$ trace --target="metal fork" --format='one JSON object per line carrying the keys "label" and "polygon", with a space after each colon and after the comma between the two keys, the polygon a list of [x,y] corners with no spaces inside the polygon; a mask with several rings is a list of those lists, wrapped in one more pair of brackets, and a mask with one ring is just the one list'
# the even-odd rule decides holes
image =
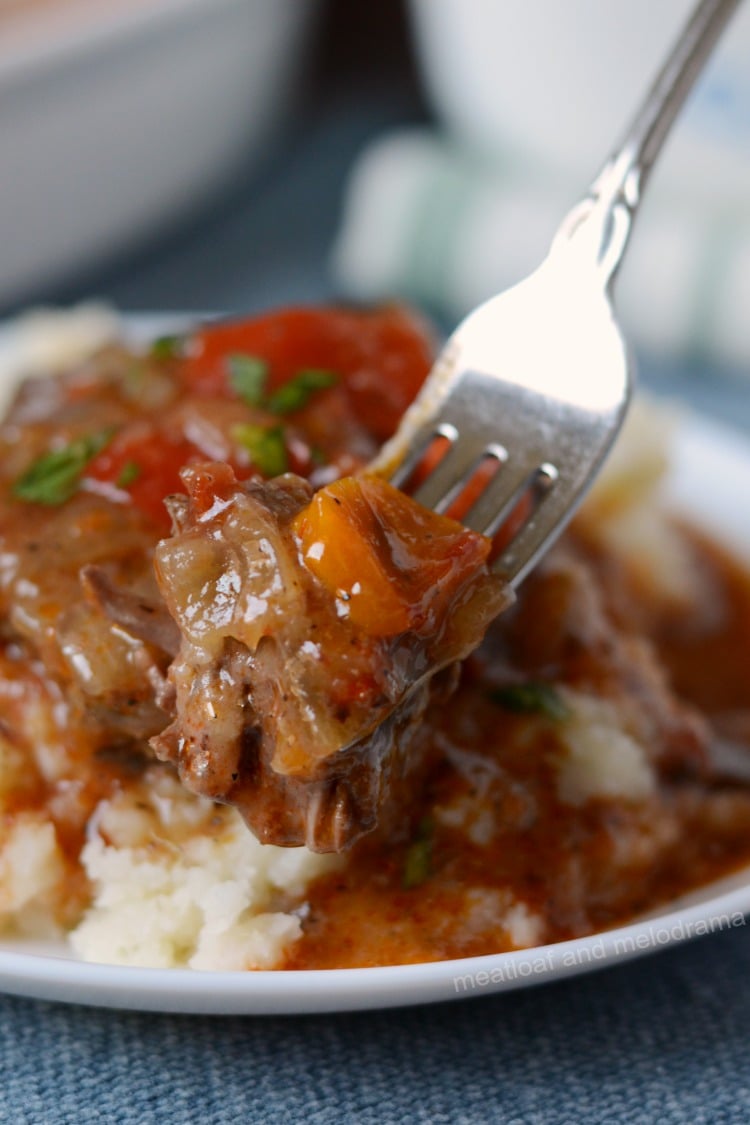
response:
{"label": "metal fork", "polygon": [[[460,516],[466,525],[491,537],[501,531],[494,567],[515,588],[568,523],[598,471],[621,426],[631,394],[633,363],[612,311],[611,286],[625,251],[648,175],[675,118],[739,0],[703,0],[696,7],[615,154],[606,163],[584,199],[567,214],[542,265],[518,285],[484,303],[462,322],[445,345],[424,387],[372,467],[427,507],[452,512],[469,489],[480,494]],[[410,480],[442,448],[443,456],[412,490]]]}

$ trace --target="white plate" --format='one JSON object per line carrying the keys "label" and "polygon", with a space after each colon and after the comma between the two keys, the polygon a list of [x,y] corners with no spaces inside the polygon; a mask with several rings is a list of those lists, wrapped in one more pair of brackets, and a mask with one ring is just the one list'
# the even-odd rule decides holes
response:
{"label": "white plate", "polygon": [[[81,963],[62,948],[0,941],[0,989],[13,994],[107,1007],[168,1012],[227,1014],[292,1014],[378,1008],[457,999],[519,988],[578,974],[680,943],[701,935],[743,925],[745,914],[750,914],[750,869],[695,892],[632,924],[589,937],[533,949],[467,959],[406,966],[322,971],[231,973],[128,968]],[[750,445],[722,428],[687,418],[679,434],[670,489],[674,503],[750,557],[750,527],[737,527],[738,499],[750,494]]]}
{"label": "white plate", "polygon": [[297,97],[317,6],[316,0],[59,0],[31,3],[25,0],[0,1],[0,109],[0,150],[4,156],[0,199],[0,302],[16,303],[29,293],[41,294],[118,255],[131,253],[204,207],[239,176],[244,180],[267,154]]}

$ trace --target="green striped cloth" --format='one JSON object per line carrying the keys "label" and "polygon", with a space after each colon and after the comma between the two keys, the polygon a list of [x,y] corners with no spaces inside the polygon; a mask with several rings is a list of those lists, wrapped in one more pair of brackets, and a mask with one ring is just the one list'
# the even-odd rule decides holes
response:
{"label": "green striped cloth", "polygon": [[[338,287],[350,298],[369,301],[393,297],[418,301],[454,321],[485,298],[519,280],[542,260],[556,227],[586,185],[570,183],[510,157],[490,163],[427,128],[396,132],[372,144],[360,157],[349,177],[340,228],[333,250],[332,265]],[[750,198],[745,209],[713,206],[667,195],[657,175],[644,203],[629,252],[617,283],[617,305],[629,341],[646,354],[715,362],[750,370]]]}

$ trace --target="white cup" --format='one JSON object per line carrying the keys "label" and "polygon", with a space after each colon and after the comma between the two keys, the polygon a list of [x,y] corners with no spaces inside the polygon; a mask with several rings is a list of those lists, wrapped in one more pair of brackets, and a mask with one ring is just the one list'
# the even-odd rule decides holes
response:
{"label": "white cup", "polygon": [[[505,165],[535,166],[583,189],[613,148],[692,7],[695,0],[459,0],[410,0],[415,39],[429,96],[440,118],[462,143]],[[740,5],[678,124],[653,177],[684,200],[717,201],[730,207],[750,208],[750,4]]]}

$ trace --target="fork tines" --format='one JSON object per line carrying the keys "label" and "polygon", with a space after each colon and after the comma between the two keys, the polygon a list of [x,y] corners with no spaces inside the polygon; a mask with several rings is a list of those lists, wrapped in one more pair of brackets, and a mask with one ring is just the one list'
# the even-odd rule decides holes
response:
{"label": "fork tines", "polygon": [[462,447],[457,428],[450,423],[441,423],[405,460],[392,475],[392,482],[407,492],[420,504],[464,522],[469,527],[489,537],[501,540],[495,544],[496,553],[506,548],[532,517],[558,477],[558,470],[550,463],[520,466],[513,463],[505,446],[497,442],[488,443],[479,453]]}

